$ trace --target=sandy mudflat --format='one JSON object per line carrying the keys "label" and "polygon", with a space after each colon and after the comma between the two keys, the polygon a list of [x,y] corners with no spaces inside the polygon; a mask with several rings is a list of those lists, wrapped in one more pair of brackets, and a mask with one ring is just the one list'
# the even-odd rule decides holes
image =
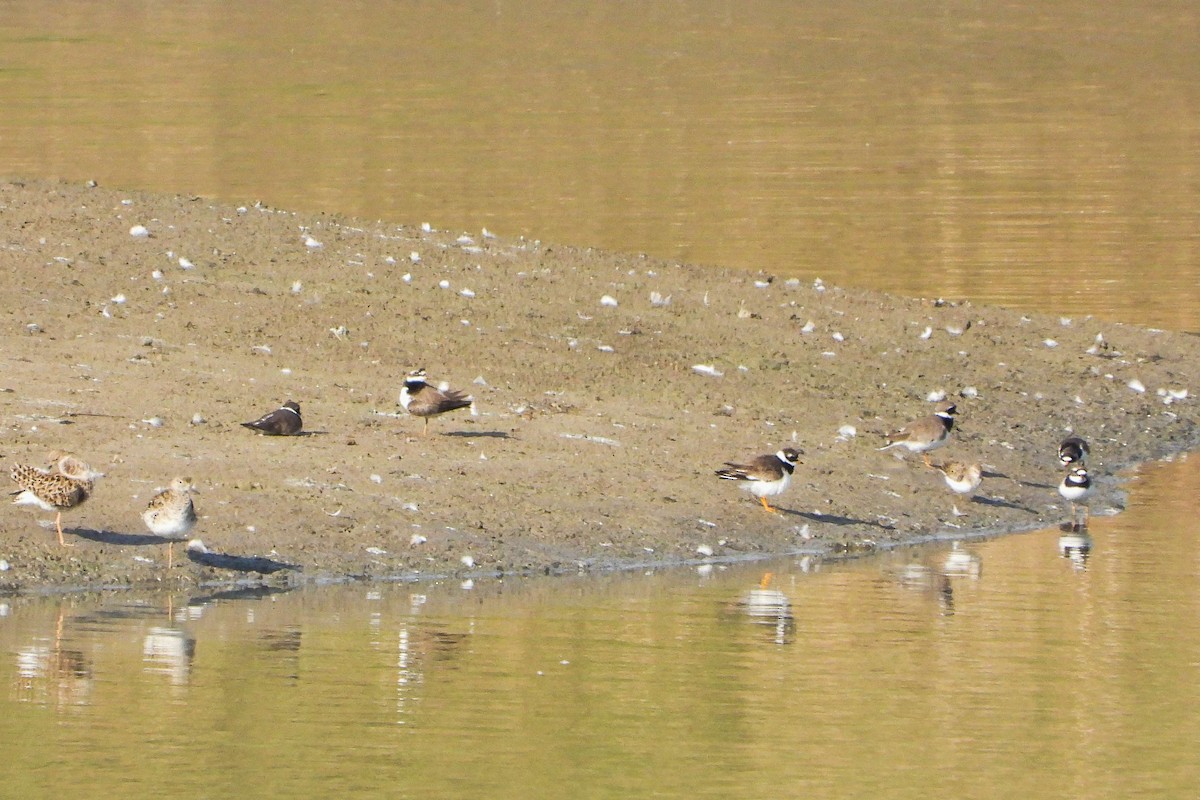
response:
{"label": "sandy mudflat", "polygon": [[[252,575],[180,559],[167,571],[165,545],[148,540],[139,514],[155,490],[180,473],[195,478],[199,536],[213,551],[298,565],[292,581],[566,571],[792,552],[853,552],[941,533],[1026,529],[1063,521],[1055,445],[1070,430],[1089,439],[1100,482],[1097,511],[1120,505],[1116,469],[1200,444],[1195,376],[1200,374],[1200,337],[1078,318],[1052,317],[823,286],[811,278],[792,280],[525,241],[214,203],[203,200],[33,181],[0,184],[3,350],[0,402],[6,462],[43,463],[51,448],[69,448],[106,474],[87,503],[63,516],[71,549],[57,546],[47,512],[4,505],[0,587],[14,590],[155,583],[184,586]],[[883,432],[931,411],[927,397],[940,390],[959,403],[955,441],[933,457],[982,460],[988,475],[974,501],[953,495],[918,458],[877,451]],[[724,462],[794,444],[805,454],[775,516],[712,472]],[[477,397],[477,415],[461,412],[432,420],[429,435],[396,404],[404,373],[417,366]],[[300,402],[307,436],[270,439],[240,427],[290,398]],[[1158,389],[1191,389],[1190,397],[1167,405]]]}

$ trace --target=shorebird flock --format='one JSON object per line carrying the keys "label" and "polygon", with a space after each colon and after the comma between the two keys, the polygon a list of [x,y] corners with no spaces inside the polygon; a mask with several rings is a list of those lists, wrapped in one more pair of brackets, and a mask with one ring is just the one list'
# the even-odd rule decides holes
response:
{"label": "shorebird flock", "polygon": [[[54,514],[58,543],[67,547],[61,523],[62,513],[82,506],[93,493],[96,479],[104,477],[76,455],[65,451],[53,451],[45,467],[15,464],[9,474],[16,487],[13,504],[32,505]],[[957,409],[954,402],[942,401],[936,404],[932,414],[915,420],[884,436],[887,442],[879,451],[901,448],[921,456],[926,466],[940,472],[947,486],[958,495],[971,495],[980,487],[984,471],[979,463],[953,460],[933,464],[928,455],[950,443]],[[784,494],[804,452],[791,446],[740,462],[729,461],[714,472],[720,479],[735,481],[758,500],[767,512],[779,513],[767,500]],[[198,520],[193,501],[194,486],[191,477],[176,477],[151,499],[141,516],[150,533],[168,543],[168,569],[173,566],[173,542],[188,540]],[[409,414],[423,420],[423,436],[428,434],[429,419],[469,407],[474,414],[474,397],[448,387],[429,384],[424,368],[407,373],[398,402]],[[1071,506],[1071,529],[1087,528],[1089,512],[1086,501],[1094,489],[1085,462],[1090,447],[1083,439],[1073,436],[1062,441],[1057,452],[1060,464],[1068,471],[1058,486],[1058,492]],[[266,436],[296,436],[304,434],[300,404],[289,399],[279,408],[241,426]],[[197,539],[188,546],[203,547]]]}
{"label": "shorebird flock", "polygon": [[[953,402],[941,401],[936,404],[932,414],[912,421],[894,432],[885,434],[886,444],[877,450],[884,451],[900,447],[911,453],[920,454],[926,466],[940,472],[948,488],[957,494],[967,496],[973,495],[982,483],[983,467],[978,462],[954,460],[932,463],[928,453],[950,444],[957,407]],[[767,502],[768,497],[777,497],[787,489],[802,452],[789,447],[739,463],[728,462],[714,473],[721,479],[740,481],[743,488],[759,499],[764,509],[770,512],[778,511]],[[1089,511],[1085,501],[1092,493],[1092,483],[1084,461],[1090,450],[1087,442],[1075,435],[1060,442],[1058,457],[1060,464],[1068,470],[1058,487],[1058,493],[1071,504],[1070,529],[1079,530],[1087,527]],[[1077,511],[1083,507],[1082,520]]]}
{"label": "shorebird flock", "polygon": [[[78,456],[66,451],[57,450],[50,453],[46,466],[14,465],[9,475],[18,488],[13,494],[13,505],[31,505],[56,514],[55,525],[59,545],[66,547],[74,546],[65,540],[61,523],[62,513],[81,507],[93,493],[96,479],[104,477]],[[155,494],[141,516],[150,533],[168,543],[168,568],[173,567],[173,544],[177,541],[187,541],[198,520],[192,496],[194,487],[191,477],[174,477],[168,488]],[[439,388],[427,383],[425,369],[417,369],[407,374],[399,402],[410,414],[423,420],[426,434],[430,418],[461,409],[473,407],[474,399],[465,393],[445,387]],[[299,404],[289,399],[279,408],[241,426],[266,436],[303,436],[303,421]],[[205,551],[202,541],[191,540],[189,550]]]}

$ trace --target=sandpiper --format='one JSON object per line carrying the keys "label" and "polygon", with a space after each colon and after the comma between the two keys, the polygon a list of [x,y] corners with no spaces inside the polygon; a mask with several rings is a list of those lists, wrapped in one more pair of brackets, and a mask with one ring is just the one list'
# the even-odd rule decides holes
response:
{"label": "sandpiper", "polygon": [[950,489],[959,494],[971,494],[980,486],[982,478],[982,468],[978,463],[957,461],[950,461],[932,465],[941,473],[946,484]]}
{"label": "sandpiper", "polygon": [[46,511],[56,511],[55,525],[59,544],[63,546],[75,546],[64,541],[61,520],[62,512],[77,507],[85,502],[92,493],[95,479],[103,476],[73,454],[56,451],[49,456],[55,468],[46,469],[25,465],[13,465],[10,478],[19,486],[13,501],[13,505],[34,505]]}
{"label": "sandpiper", "polygon": [[173,566],[173,542],[187,539],[197,520],[191,495],[193,488],[191,479],[187,477],[175,477],[167,489],[156,494],[150,501],[142,516],[147,528],[155,535],[168,540],[168,570]]}

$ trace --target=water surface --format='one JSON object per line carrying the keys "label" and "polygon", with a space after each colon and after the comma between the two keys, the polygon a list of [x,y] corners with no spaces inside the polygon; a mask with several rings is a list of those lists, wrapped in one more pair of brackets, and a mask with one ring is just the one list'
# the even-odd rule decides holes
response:
{"label": "water surface", "polygon": [[1094,3],[1077,0],[1002,5],[870,0],[845,4],[498,2],[472,7],[406,2],[340,4],[319,2],[39,3],[17,0],[0,15],[0,164],[11,174],[100,180],[105,185],[179,192],[477,232],[484,226],[499,234],[798,275],[925,296],[964,297],[1074,315],[1095,314],[1167,328],[1200,328],[1200,146],[1200,8],[1187,1]]}

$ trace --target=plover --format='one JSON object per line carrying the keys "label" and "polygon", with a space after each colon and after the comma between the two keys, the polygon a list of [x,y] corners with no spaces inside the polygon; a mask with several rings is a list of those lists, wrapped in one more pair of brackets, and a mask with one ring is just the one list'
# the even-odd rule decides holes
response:
{"label": "plover", "polygon": [[926,466],[931,466],[928,453],[947,444],[955,421],[953,417],[957,412],[956,404],[945,400],[936,406],[933,414],[912,422],[895,432],[886,435],[889,444],[877,449],[882,451],[898,446],[906,448],[908,451],[921,454]]}
{"label": "plover", "polygon": [[279,408],[254,421],[241,423],[243,427],[258,431],[265,435],[295,435],[301,432],[303,426],[299,403],[289,400]]}
{"label": "plover", "polygon": [[[1068,472],[1058,487],[1059,494],[1071,504],[1071,530],[1087,529],[1090,510],[1087,505],[1081,503],[1091,495],[1093,488],[1090,476],[1086,468],[1082,466],[1076,466]],[[1079,527],[1076,504],[1082,504],[1084,509],[1083,524]]]}
{"label": "plover", "polygon": [[167,489],[158,493],[151,499],[142,515],[143,520],[152,534],[168,540],[168,570],[173,566],[173,542],[187,539],[197,520],[191,495],[193,487],[190,477],[175,477]]}
{"label": "plover", "polygon": [[1089,447],[1086,441],[1079,437],[1073,436],[1063,440],[1059,445],[1058,454],[1060,463],[1065,467],[1070,467],[1077,464],[1083,466],[1089,451]]}
{"label": "plover", "polygon": [[746,463],[725,462],[725,467],[714,472],[720,479],[745,481],[743,488],[759,499],[764,508],[770,512],[777,512],[767,501],[767,497],[778,496],[786,490],[801,453],[795,449],[789,447],[780,450],[775,453],[759,456]]}
{"label": "plover", "polygon": [[425,369],[418,369],[411,372],[405,377],[404,386],[401,391],[399,401],[409,414],[423,418],[424,422],[423,434],[427,434],[429,418],[452,411],[470,407],[475,400],[461,391],[450,389],[440,390],[427,382]]}
{"label": "plover", "polygon": [[950,461],[933,465],[942,475],[946,484],[950,489],[959,494],[971,494],[980,486],[982,478],[982,469],[979,464],[970,462]]}
{"label": "plover", "polygon": [[95,479],[103,476],[73,454],[56,451],[51,454],[52,470],[25,465],[13,465],[10,478],[19,486],[13,501],[13,505],[34,505],[46,511],[56,511],[55,525],[59,544],[63,546],[75,546],[64,541],[61,523],[62,512],[79,506],[88,499],[93,490]]}

